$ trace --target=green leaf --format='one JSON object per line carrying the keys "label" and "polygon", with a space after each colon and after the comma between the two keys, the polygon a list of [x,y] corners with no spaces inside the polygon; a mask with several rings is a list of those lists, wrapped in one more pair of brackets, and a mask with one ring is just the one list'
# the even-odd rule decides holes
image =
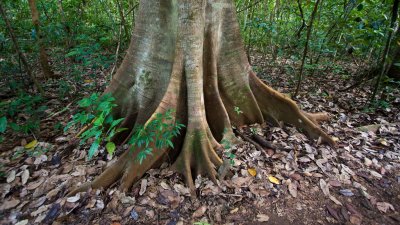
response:
{"label": "green leaf", "polygon": [[[111,127],[109,128],[113,128],[114,127],[124,120],[126,118],[121,118],[116,120],[115,120],[111,123]],[[118,133],[118,128],[117,131]],[[121,129],[120,127],[119,129]]]}
{"label": "green leaf", "polygon": [[92,103],[92,101],[88,98],[84,98],[78,102],[78,105],[81,107],[87,107],[91,105]]}
{"label": "green leaf", "polygon": [[0,118],[0,133],[4,133],[6,129],[7,125],[7,118],[4,116]]}
{"label": "green leaf", "polygon": [[89,150],[88,155],[88,156],[89,159],[90,161],[93,156],[97,151],[99,147],[100,143],[100,139],[98,139],[94,141],[91,146]]}
{"label": "green leaf", "polygon": [[116,148],[115,144],[112,142],[108,142],[105,147],[106,147],[106,149],[109,155],[112,155]]}
{"label": "green leaf", "polygon": [[103,124],[105,117],[104,119],[104,114],[103,113],[101,114],[100,115],[94,122],[94,125],[97,126],[101,126]]}

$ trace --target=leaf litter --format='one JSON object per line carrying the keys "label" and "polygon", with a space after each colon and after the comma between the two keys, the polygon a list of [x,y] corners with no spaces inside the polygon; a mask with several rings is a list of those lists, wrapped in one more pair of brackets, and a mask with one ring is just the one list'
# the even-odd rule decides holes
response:
{"label": "leaf litter", "polygon": [[[302,87],[310,93],[299,95],[298,104],[306,111],[328,111],[332,116],[331,121],[322,124],[323,129],[338,140],[338,148],[334,149],[311,141],[302,133],[289,126],[280,128],[263,125],[240,128],[243,134],[255,140],[262,138],[261,150],[250,143],[232,146],[231,152],[235,154],[234,165],[224,168],[224,177],[215,184],[205,177],[196,177],[197,199],[191,198],[189,190],[180,176],[170,171],[167,165],[148,171],[143,179],[125,194],[118,191],[117,185],[105,190],[93,190],[68,198],[64,196],[70,188],[94,179],[109,162],[101,153],[93,161],[85,161],[85,146],[71,147],[70,139],[73,134],[53,134],[47,139],[44,133],[36,140],[27,142],[28,138],[14,141],[15,145],[2,152],[1,162],[5,176],[0,184],[2,217],[0,223],[19,224],[69,223],[97,223],[124,224],[136,222],[142,224],[188,224],[200,221],[212,224],[232,224],[254,222],[274,222],[282,224],[301,222],[305,224],[347,223],[354,224],[368,224],[373,223],[398,224],[400,216],[400,123],[400,108],[392,107],[389,111],[381,110],[375,113],[365,112],[358,103],[368,100],[368,93],[365,89],[351,90],[347,93],[337,92],[343,85],[342,81],[328,74],[324,83],[309,76]],[[286,77],[273,72],[266,66],[265,74],[271,74],[277,82],[271,85],[283,92],[291,92]],[[12,160],[15,149],[30,151],[46,145],[49,150],[40,155],[25,154]],[[69,119],[62,115],[51,119],[65,123]],[[67,149],[69,154],[56,155]],[[62,103],[57,103],[53,108],[60,108]],[[398,91],[390,94],[399,96]],[[250,128],[258,134],[253,135]],[[327,92],[335,94],[325,96]],[[260,61],[261,66],[266,62]]]}

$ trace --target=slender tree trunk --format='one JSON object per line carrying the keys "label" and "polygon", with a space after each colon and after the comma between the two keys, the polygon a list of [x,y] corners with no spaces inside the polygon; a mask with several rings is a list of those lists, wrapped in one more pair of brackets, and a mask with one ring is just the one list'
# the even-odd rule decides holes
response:
{"label": "slender tree trunk", "polygon": [[302,23],[299,29],[296,34],[297,39],[300,39],[301,37],[302,30],[303,30],[305,26],[306,28],[305,18],[304,20],[304,15],[301,3],[301,0],[297,0],[298,7],[299,9],[300,15],[302,22]]}
{"label": "slender tree trunk", "polygon": [[[132,147],[120,156],[118,160],[93,181],[73,190],[69,195],[92,188],[107,187],[121,178],[121,189],[126,191],[151,168],[156,166],[168,159],[172,164],[172,168],[183,175],[193,195],[195,193],[193,180],[198,175],[206,175],[216,182],[216,168],[222,164],[221,156],[218,152],[223,152],[221,142],[226,141],[233,143],[239,142],[233,132],[232,125],[238,126],[267,121],[277,125],[281,121],[292,124],[300,128],[313,138],[334,146],[335,142],[318,126],[318,121],[326,119],[325,114],[311,114],[301,111],[292,100],[263,83],[253,72],[246,56],[246,51],[241,38],[234,5],[232,0],[210,1],[176,0],[172,1],[158,0],[141,0],[134,33],[127,54],[106,91],[112,94],[116,100],[115,118],[125,118],[120,126],[130,128],[125,133],[121,133],[117,141],[124,143],[131,138],[135,131],[133,127],[141,125],[145,127],[160,114],[172,109],[172,119],[167,123],[174,123],[178,120],[185,124],[186,128],[181,134],[173,140],[174,148],[167,147],[158,149],[152,143],[153,154],[139,163],[135,159],[144,148]],[[236,109],[240,109],[241,113],[237,113]]]}
{"label": "slender tree trunk", "polygon": [[387,71],[388,57],[388,55],[390,48],[392,40],[393,32],[398,15],[399,0],[394,0],[392,10],[392,15],[387,39],[383,53],[381,64],[382,65],[381,71],[378,77],[374,88],[370,98],[370,103],[371,105],[374,101],[380,85],[382,77],[384,76]]}
{"label": "slender tree trunk", "polygon": [[119,0],[116,0],[118,10],[120,17],[120,21],[121,25],[124,29],[125,36],[126,40],[129,40],[130,37],[128,27],[127,29],[127,24],[126,22],[123,8]]}
{"label": "slender tree trunk", "polygon": [[52,78],[54,77],[54,73],[52,71],[49,63],[48,56],[45,49],[45,45],[43,41],[43,36],[40,29],[39,14],[39,13],[36,6],[35,0],[29,0],[29,5],[31,12],[32,18],[32,22],[34,26],[36,33],[37,45],[38,43],[39,49],[39,59],[41,67],[43,73],[46,78]]}
{"label": "slender tree trunk", "polygon": [[305,44],[304,50],[299,73],[298,78],[298,80],[295,91],[293,95],[294,98],[298,95],[303,77],[304,66],[307,55],[309,42],[311,34],[313,23],[314,19],[318,9],[318,6],[320,2],[320,0],[317,0],[314,6],[313,12],[312,12],[310,20],[307,31],[306,43]]}
{"label": "slender tree trunk", "polygon": [[6,24],[6,26],[9,32],[9,34],[14,45],[14,47],[21,61],[24,66],[26,71],[31,79],[38,90],[44,97],[44,93],[45,94],[43,89],[33,74],[31,69],[25,56],[21,51],[19,47],[18,42],[14,34],[13,28],[12,28],[8,19],[6,15],[5,11],[3,7],[2,2],[0,2],[0,13],[2,17]]}
{"label": "slender tree trunk", "polygon": [[72,34],[70,26],[69,26],[67,21],[65,17],[65,13],[63,7],[63,0],[59,0],[57,1],[58,5],[58,9],[61,16],[61,20],[63,25],[66,36],[65,38],[66,42],[66,48],[68,49],[72,47]]}

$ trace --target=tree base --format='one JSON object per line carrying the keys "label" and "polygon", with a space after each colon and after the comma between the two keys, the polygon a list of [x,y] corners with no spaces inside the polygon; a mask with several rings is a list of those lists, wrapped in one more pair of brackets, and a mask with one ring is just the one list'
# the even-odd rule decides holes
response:
{"label": "tree base", "polygon": [[117,139],[124,143],[133,133],[134,127],[142,124],[146,127],[159,113],[163,114],[168,110],[173,109],[173,119],[168,123],[174,123],[178,120],[186,125],[185,131],[173,141],[174,149],[157,149],[140,164],[134,160],[142,149],[132,147],[119,158],[117,162],[108,168],[95,180],[80,187],[69,193],[71,195],[89,188],[106,188],[121,178],[121,190],[126,191],[151,168],[157,166],[167,158],[171,160],[172,168],[184,175],[187,184],[193,195],[195,191],[193,180],[199,174],[208,176],[216,182],[216,169],[222,162],[216,151],[223,148],[220,143],[227,141],[233,143],[237,141],[231,126],[268,122],[277,125],[284,123],[292,124],[307,133],[310,137],[335,147],[335,143],[318,125],[319,121],[327,119],[327,114],[313,114],[302,112],[292,100],[263,83],[253,72],[247,60],[241,40],[234,6],[231,1],[225,0],[217,3],[209,2],[203,4],[198,1],[179,2],[180,7],[169,1],[161,1],[156,5],[151,1],[142,1],[134,37],[123,62],[106,92],[111,93],[116,99],[119,108],[115,111],[115,117],[126,117],[120,126],[130,128],[131,132],[122,133]]}

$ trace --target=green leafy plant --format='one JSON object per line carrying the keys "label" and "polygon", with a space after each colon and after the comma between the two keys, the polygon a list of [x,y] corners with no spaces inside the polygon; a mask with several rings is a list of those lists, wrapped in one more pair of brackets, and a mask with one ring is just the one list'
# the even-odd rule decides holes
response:
{"label": "green leafy plant", "polygon": [[[38,129],[39,129],[40,121],[41,117],[45,114],[42,113],[48,108],[44,105],[42,105],[44,99],[39,95],[30,95],[22,91],[18,97],[13,100],[9,102],[4,102],[0,103],[0,134],[4,134],[8,126],[10,128],[16,132],[20,132],[26,134],[31,133]],[[0,142],[3,138],[0,135]]]}
{"label": "green leafy plant", "polygon": [[239,115],[243,113],[243,111],[241,111],[239,107],[235,106],[234,109],[235,112]]}
{"label": "green leafy plant", "polygon": [[134,133],[128,142],[133,148],[136,147],[143,149],[138,153],[137,158],[140,164],[148,157],[146,156],[152,155],[153,148],[160,149],[168,147],[174,148],[172,140],[173,137],[177,137],[180,133],[180,130],[186,126],[178,122],[172,123],[173,118],[172,114],[174,110],[168,110],[163,114],[160,113],[156,114],[155,118],[149,122],[144,126],[140,126],[136,127]]}
{"label": "green leafy plant", "polygon": [[113,108],[117,106],[114,102],[116,100],[109,94],[100,95],[99,93],[93,93],[89,98],[84,98],[77,103],[82,111],[81,111],[74,115],[63,131],[66,131],[73,126],[79,129],[83,129],[85,126],[90,127],[80,134],[78,138],[81,138],[81,144],[86,143],[89,139],[93,139],[91,146],[88,153],[88,157],[90,160],[98,150],[102,142],[106,142],[105,146],[108,154],[112,155],[116,148],[115,144],[111,140],[116,134],[127,129],[116,127],[122,122],[124,118],[114,119],[111,113]]}
{"label": "green leafy plant", "polygon": [[7,118],[4,116],[0,118],[0,143],[2,142],[4,138],[1,134],[4,134],[6,130],[7,126]]}

